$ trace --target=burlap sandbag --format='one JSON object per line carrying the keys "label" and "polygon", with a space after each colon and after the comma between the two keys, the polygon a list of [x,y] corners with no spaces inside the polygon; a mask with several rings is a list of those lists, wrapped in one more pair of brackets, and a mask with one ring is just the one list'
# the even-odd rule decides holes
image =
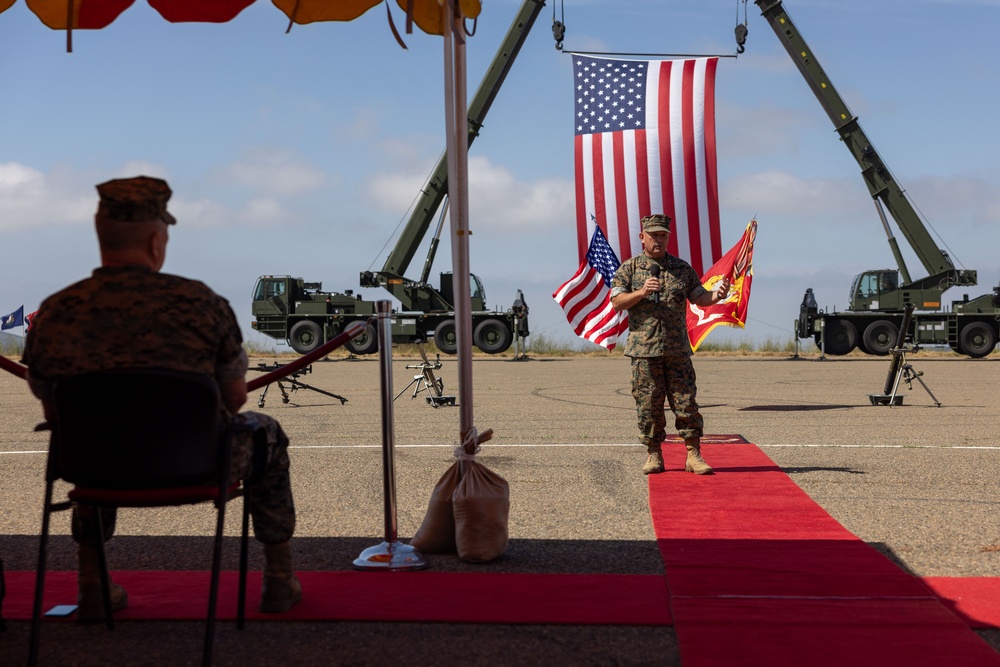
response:
{"label": "burlap sandbag", "polygon": [[456,461],[442,476],[434,488],[425,517],[419,529],[410,541],[410,545],[423,553],[454,553],[456,549],[456,529],[451,500],[460,479],[460,464]]}
{"label": "burlap sandbag", "polygon": [[459,557],[465,561],[479,563],[492,561],[505,553],[508,543],[509,485],[503,478],[474,460],[466,460],[464,473],[452,496],[452,505],[455,529],[455,543]]}

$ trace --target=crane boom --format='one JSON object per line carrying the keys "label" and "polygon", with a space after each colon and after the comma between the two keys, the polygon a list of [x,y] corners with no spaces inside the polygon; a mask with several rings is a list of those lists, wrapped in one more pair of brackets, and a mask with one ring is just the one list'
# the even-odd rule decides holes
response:
{"label": "crane boom", "polygon": [[[782,6],[782,0],[754,0],[757,5],[817,98],[845,144],[860,166],[863,179],[876,204],[884,205],[929,275],[913,287],[921,289],[941,291],[955,285],[976,285],[976,271],[956,270],[950,257],[937,246],[899,184],[893,176],[858,123],[858,118],[852,113],[836,90],[807,44]],[[904,277],[904,281],[909,282],[907,271],[895,246],[893,251]],[[894,240],[890,233],[890,245],[894,245]]]}
{"label": "crane boom", "polygon": [[[491,106],[545,2],[544,0],[523,0],[521,5],[488,69],[468,106],[468,145],[472,144],[480,129]],[[387,258],[382,270],[382,275],[402,278],[427,231],[448,190],[447,181],[447,156],[443,153],[421,191],[412,213],[397,242]]]}

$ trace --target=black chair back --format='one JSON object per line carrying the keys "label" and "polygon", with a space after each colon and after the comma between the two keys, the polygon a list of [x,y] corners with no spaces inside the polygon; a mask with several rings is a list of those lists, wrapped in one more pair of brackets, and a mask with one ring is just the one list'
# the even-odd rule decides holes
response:
{"label": "black chair back", "polygon": [[56,417],[52,471],[54,479],[62,479],[77,485],[107,488],[157,488],[219,482],[218,473],[222,466],[220,440],[224,427],[220,395],[215,379],[204,374],[156,369],[136,369],[93,372],[58,382],[54,390]]}

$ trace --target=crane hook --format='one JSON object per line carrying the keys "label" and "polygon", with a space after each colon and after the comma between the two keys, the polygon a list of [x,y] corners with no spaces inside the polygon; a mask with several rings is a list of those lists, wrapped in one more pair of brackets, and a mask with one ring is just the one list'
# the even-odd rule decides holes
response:
{"label": "crane hook", "polygon": [[748,29],[746,24],[738,24],[735,29],[735,36],[737,44],[737,53],[740,54],[744,53],[745,49],[745,44],[748,33]]}
{"label": "crane hook", "polygon": [[564,0],[562,0],[561,20],[557,20],[555,2],[553,2],[552,31],[556,43],[555,46],[556,50],[562,50],[565,33],[565,26],[564,22],[565,16],[565,7]]}
{"label": "crane hook", "polygon": [[749,30],[748,30],[747,7],[747,0],[742,0],[744,12],[744,18],[743,23],[739,23],[739,7],[741,0],[737,0],[737,25],[735,29],[735,37],[737,44],[737,54],[742,54],[745,50],[745,44]]}
{"label": "crane hook", "polygon": [[563,49],[563,43],[565,32],[565,26],[561,21],[553,20],[552,29],[553,36],[556,42],[555,47],[558,51]]}

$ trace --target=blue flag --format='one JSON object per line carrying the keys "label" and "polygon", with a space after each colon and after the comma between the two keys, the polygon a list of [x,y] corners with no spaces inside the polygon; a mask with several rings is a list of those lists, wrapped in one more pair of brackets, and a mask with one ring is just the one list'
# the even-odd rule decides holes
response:
{"label": "blue flag", "polygon": [[13,312],[0,318],[0,331],[23,326],[24,322],[23,311],[23,304],[20,308]]}

